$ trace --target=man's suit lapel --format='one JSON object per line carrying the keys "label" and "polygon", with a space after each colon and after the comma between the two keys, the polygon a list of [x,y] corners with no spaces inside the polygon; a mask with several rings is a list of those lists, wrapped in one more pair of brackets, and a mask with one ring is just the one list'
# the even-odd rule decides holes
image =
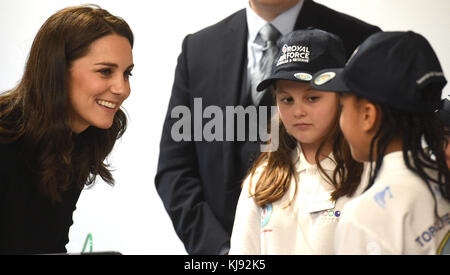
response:
{"label": "man's suit lapel", "polygon": [[[247,41],[248,33],[245,8],[232,18],[223,35],[223,55],[221,58],[222,62],[218,86],[221,99],[221,105],[225,113],[225,106],[239,106],[240,97],[242,92],[243,85],[245,69],[247,57]],[[234,173],[230,172],[237,170],[233,167],[236,165],[236,142],[222,141],[223,149],[223,160],[224,182],[233,184],[235,177]],[[231,121],[225,121],[225,128]]]}
{"label": "man's suit lapel", "polygon": [[228,27],[224,32],[223,37],[223,55],[221,58],[222,64],[219,79],[219,84],[220,94],[222,98],[222,106],[234,106],[238,105],[242,86],[242,82],[244,78],[243,73],[245,70],[245,66],[247,54],[246,50],[248,30],[247,29],[246,16],[245,9],[243,9],[232,18]]}
{"label": "man's suit lapel", "polygon": [[294,30],[305,29],[311,26],[316,26],[319,20],[318,15],[315,11],[316,9],[316,3],[315,3],[311,0],[304,0],[304,2],[301,10],[297,18],[294,28]]}

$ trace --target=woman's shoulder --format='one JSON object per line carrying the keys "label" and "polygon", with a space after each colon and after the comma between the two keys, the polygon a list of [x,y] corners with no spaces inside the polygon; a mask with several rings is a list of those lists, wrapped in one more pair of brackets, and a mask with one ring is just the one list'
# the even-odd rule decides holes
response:
{"label": "woman's shoulder", "polygon": [[17,142],[5,143],[0,143],[0,172],[2,172],[3,173],[15,168],[16,164],[19,159],[19,149],[20,147],[19,142],[15,141]]}

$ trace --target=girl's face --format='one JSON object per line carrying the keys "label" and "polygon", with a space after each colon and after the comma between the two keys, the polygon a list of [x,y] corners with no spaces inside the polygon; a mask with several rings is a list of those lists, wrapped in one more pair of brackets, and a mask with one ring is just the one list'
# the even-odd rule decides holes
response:
{"label": "girl's face", "polygon": [[364,99],[358,100],[356,96],[345,93],[340,96],[341,114],[339,123],[343,134],[350,147],[352,156],[356,161],[363,162],[369,160],[370,148],[370,143],[372,139],[372,136],[368,130],[368,126],[373,127],[373,125],[367,125],[373,121],[368,121],[369,117],[373,117],[371,111],[366,109],[366,104],[371,104]]}
{"label": "girl's face", "polygon": [[326,139],[332,130],[336,125],[336,118],[338,114],[338,99],[336,93],[324,92],[313,89],[309,83],[291,81],[287,80],[278,80],[276,84],[276,100],[280,118],[288,133],[296,139],[299,143],[316,146]]}
{"label": "girl's face", "polygon": [[130,88],[129,77],[133,68],[133,61],[131,45],[127,38],[118,35],[112,34],[103,37],[95,41],[90,45],[88,53],[84,56],[74,61],[69,70],[69,99],[70,103],[69,118],[70,126],[73,132],[80,133],[90,126],[107,129],[112,125],[115,114],[120,107],[122,103],[130,94]]}

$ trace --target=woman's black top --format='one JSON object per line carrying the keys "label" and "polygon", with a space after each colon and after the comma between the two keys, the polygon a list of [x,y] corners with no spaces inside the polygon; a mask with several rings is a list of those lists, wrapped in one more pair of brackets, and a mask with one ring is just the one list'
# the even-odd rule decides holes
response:
{"label": "woman's black top", "polygon": [[38,178],[29,165],[29,156],[23,153],[23,145],[20,141],[8,144],[0,144],[0,254],[41,254],[66,253],[65,247],[69,240],[68,236],[70,227],[73,223],[72,216],[82,189],[74,184],[62,195],[62,202],[53,202],[38,191]]}

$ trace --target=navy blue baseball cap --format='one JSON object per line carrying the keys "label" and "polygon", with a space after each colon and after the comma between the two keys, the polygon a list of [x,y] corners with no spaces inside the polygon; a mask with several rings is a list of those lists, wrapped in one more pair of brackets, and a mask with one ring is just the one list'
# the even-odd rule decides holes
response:
{"label": "navy blue baseball cap", "polygon": [[439,111],[439,117],[442,122],[446,127],[450,127],[450,101],[449,99],[446,99],[442,100],[442,107]]}
{"label": "navy blue baseball cap", "polygon": [[440,109],[442,89],[447,83],[438,59],[429,42],[421,35],[410,31],[405,32],[379,32],[372,35],[363,42],[355,51],[343,68],[333,68],[321,70],[314,75],[311,84],[316,90],[337,92],[349,92],[378,104],[384,104],[400,110],[412,112],[433,112]]}
{"label": "navy blue baseball cap", "polygon": [[270,76],[258,84],[257,91],[263,91],[275,81],[281,79],[302,82],[309,82],[312,78],[313,74],[322,69],[332,67],[339,67],[344,66],[346,59],[345,51],[342,40],[337,36],[319,29],[310,27],[307,29],[294,31],[283,36],[278,40],[277,44],[279,51],[275,59]]}

